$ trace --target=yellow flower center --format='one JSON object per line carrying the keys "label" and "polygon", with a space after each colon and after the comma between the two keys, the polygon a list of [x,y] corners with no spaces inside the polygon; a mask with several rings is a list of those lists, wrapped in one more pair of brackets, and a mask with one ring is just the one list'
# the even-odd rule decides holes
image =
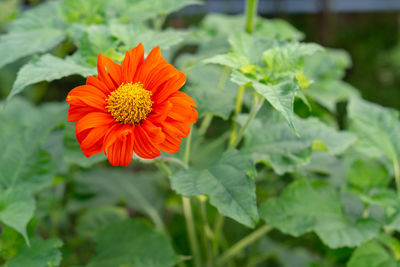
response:
{"label": "yellow flower center", "polygon": [[138,83],[127,83],[119,86],[119,88],[114,91],[110,94],[106,100],[108,104],[106,107],[108,111],[113,117],[117,122],[124,124],[138,124],[141,120],[145,119],[152,109],[153,102],[151,99],[152,92],[143,88],[142,84]]}

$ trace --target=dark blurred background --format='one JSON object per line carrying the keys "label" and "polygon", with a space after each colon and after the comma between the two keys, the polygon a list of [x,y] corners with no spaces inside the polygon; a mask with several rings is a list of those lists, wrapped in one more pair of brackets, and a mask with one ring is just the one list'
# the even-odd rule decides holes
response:
{"label": "dark blurred background", "polygon": [[[287,20],[306,35],[305,41],[318,43],[328,47],[345,49],[349,52],[353,60],[353,66],[348,70],[348,74],[345,79],[361,91],[364,98],[383,105],[400,109],[400,0],[259,0],[259,13],[266,18],[281,18]],[[230,14],[243,13],[244,0],[205,0],[203,6],[196,6],[188,7],[173,15],[169,21],[172,25],[180,27],[197,23],[206,13],[219,12]],[[38,4],[41,0],[0,0],[0,32],[5,30],[8,22],[19,13],[18,9],[21,5],[27,7]],[[12,64],[0,70],[0,79],[1,87],[0,98],[4,97],[10,88],[15,77],[15,71],[19,67]],[[70,78],[66,78],[56,84],[61,87],[69,86],[71,82]]]}

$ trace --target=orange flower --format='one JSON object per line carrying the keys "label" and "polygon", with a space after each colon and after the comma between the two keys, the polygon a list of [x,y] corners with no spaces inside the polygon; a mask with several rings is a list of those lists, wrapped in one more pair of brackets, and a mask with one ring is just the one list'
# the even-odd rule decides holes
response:
{"label": "orange flower", "polygon": [[161,155],[160,150],[170,153],[178,152],[182,137],[189,135],[191,124],[196,122],[198,115],[195,109],[196,104],[189,96],[178,90],[184,85],[186,78],[185,74],[168,64],[161,55],[159,47],[155,47],[144,60],[144,45],[140,44],[134,49],[127,51],[121,66],[99,53],[97,65],[98,77],[89,76],[86,81],[86,85],[79,86],[70,91],[66,100],[70,104],[68,122],[77,121],[75,128],[76,137],[85,156],[89,157],[103,151],[112,165],[127,166],[133,158],[133,152],[140,157],[150,159]]}

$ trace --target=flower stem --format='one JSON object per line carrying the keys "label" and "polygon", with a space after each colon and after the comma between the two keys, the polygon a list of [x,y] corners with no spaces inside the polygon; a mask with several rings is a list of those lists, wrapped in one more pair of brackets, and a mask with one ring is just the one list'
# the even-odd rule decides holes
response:
{"label": "flower stem", "polygon": [[254,119],[257,114],[259,110],[262,106],[264,102],[264,98],[256,95],[255,98],[255,102],[246,121],[240,130],[237,136],[234,140],[230,146],[231,150],[232,149],[236,148],[239,144],[252,120]]}
{"label": "flower stem", "polygon": [[251,33],[252,33],[254,26],[254,20],[257,14],[257,12],[258,0],[247,0],[246,3],[246,32],[250,34]]}
{"label": "flower stem", "polygon": [[210,125],[213,118],[213,115],[211,114],[207,114],[204,118],[200,126],[199,131],[200,135],[204,135],[207,131],[208,127],[209,129],[209,125]]}
{"label": "flower stem", "polygon": [[264,235],[271,230],[271,226],[265,225],[254,231],[235,244],[235,245],[230,248],[224,253],[221,256],[217,261],[217,266],[223,265],[226,262],[231,258],[235,256],[237,253],[241,251],[249,245],[251,244],[260,238]]}
{"label": "flower stem", "polygon": [[[191,249],[194,261],[194,266],[199,267],[201,266],[200,249],[199,251],[198,241],[196,233],[195,228],[192,211],[190,198],[189,198],[182,196],[183,209],[185,218],[187,231],[189,239]],[[191,142],[192,136],[192,132],[191,130],[186,140],[186,143],[184,157],[183,161],[186,166],[188,166],[190,158]]]}
{"label": "flower stem", "polygon": [[393,161],[394,171],[395,179],[397,190],[398,195],[400,195],[400,169],[398,160],[396,156],[394,156]]}
{"label": "flower stem", "polygon": [[231,147],[233,143],[236,138],[237,125],[236,120],[235,121],[237,115],[241,112],[243,99],[245,88],[245,87],[246,86],[242,85],[238,87],[238,90],[237,95],[235,108],[233,113],[232,122],[232,126],[231,133],[228,146]]}

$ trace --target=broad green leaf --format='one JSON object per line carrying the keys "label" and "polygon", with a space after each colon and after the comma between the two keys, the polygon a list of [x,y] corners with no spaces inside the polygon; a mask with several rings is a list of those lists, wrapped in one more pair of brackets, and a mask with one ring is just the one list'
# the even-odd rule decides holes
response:
{"label": "broad green leaf", "polygon": [[172,29],[168,29],[161,32],[159,32],[150,29],[142,24],[120,24],[114,23],[110,25],[110,31],[111,35],[124,43],[124,46],[120,49],[124,51],[131,49],[136,46],[141,42],[145,48],[145,52],[149,53],[151,49],[159,45],[163,52],[178,44],[182,42],[187,35],[186,31],[181,31]]}
{"label": "broad green leaf", "polygon": [[5,224],[14,229],[23,235],[27,243],[29,244],[29,242],[26,230],[26,226],[33,215],[35,208],[35,202],[32,196],[26,193],[24,189],[20,188],[11,188],[7,190],[2,190],[0,193],[0,221]]}
{"label": "broad green leaf", "polygon": [[54,238],[44,240],[37,238],[33,238],[30,247],[26,245],[20,250],[19,254],[7,262],[2,266],[7,267],[19,267],[23,266],[38,267],[59,266],[62,259],[62,255],[59,249],[63,244],[60,239]]}
{"label": "broad green leaf", "polygon": [[386,187],[389,183],[391,178],[385,166],[381,163],[374,160],[360,159],[354,161],[349,170],[347,174],[348,181],[353,184],[362,188],[369,189],[375,187]]}
{"label": "broad green leaf", "polygon": [[[297,126],[300,136],[296,136],[291,130],[279,114],[270,107],[261,109],[258,116],[251,124],[245,137],[243,148],[245,152],[251,154],[254,161],[267,161],[273,168],[276,173],[280,174],[293,171],[299,167],[309,163],[313,149],[322,148],[317,150],[328,150],[324,152],[334,155],[343,153],[355,140],[354,136],[348,132],[338,131],[325,125],[316,118],[301,119],[296,117],[294,121]],[[239,117],[240,122],[244,121],[246,117]]]}
{"label": "broad green leaf", "polygon": [[332,112],[336,112],[336,103],[343,101],[347,101],[351,99],[360,97],[360,93],[354,87],[347,83],[343,81],[339,80],[335,80],[324,80],[315,82],[311,84],[309,88],[304,92],[314,100]]}
{"label": "broad green leaf", "polygon": [[178,262],[178,258],[168,240],[166,236],[148,227],[142,223],[136,220],[127,220],[111,224],[99,231],[94,241],[97,243],[95,256],[89,261],[88,267],[113,267],[117,266],[154,267],[166,267],[173,266]]}
{"label": "broad green leaf", "polygon": [[233,150],[225,153],[220,159],[207,169],[203,170],[186,170],[177,172],[170,176],[171,186],[176,192],[185,196],[206,195],[210,198],[210,203],[214,206],[224,215],[232,218],[241,223],[253,228],[258,219],[258,214],[256,206],[255,184],[252,177],[255,173],[254,167],[250,159],[238,151]]}
{"label": "broad green leaf", "polygon": [[182,8],[189,5],[196,5],[202,3],[197,0],[155,0],[151,1],[145,0],[138,0],[134,1],[128,0],[116,0],[111,2],[107,0],[107,16],[110,18],[116,18],[120,20],[127,21],[142,21],[153,18],[158,18],[161,16],[165,16],[172,12],[177,11]]}
{"label": "broad green leaf", "polygon": [[[222,36],[226,38],[227,36],[231,35],[233,29],[238,30],[245,29],[246,18],[242,15],[234,15],[214,14],[207,14],[200,24],[200,35],[201,39],[198,41],[208,41]],[[303,38],[303,34],[296,29],[286,21],[278,19],[265,19],[261,17],[256,17],[252,35],[269,36],[281,40],[298,40]]]}
{"label": "broad green leaf", "polygon": [[15,95],[21,92],[26,86],[34,84],[41,81],[48,81],[48,82],[68,76],[75,74],[78,74],[85,77],[96,73],[96,69],[80,65],[71,58],[70,57],[63,59],[53,56],[49,54],[45,54],[39,58],[35,58],[21,68],[17,74],[17,78],[9,95],[8,96],[8,100],[12,98]]}
{"label": "broad green leaf", "polygon": [[394,267],[398,266],[393,256],[381,245],[375,241],[370,241],[358,247],[353,253],[352,256],[347,264],[348,267],[366,267],[364,266],[373,267]]}
{"label": "broad green leaf", "polygon": [[385,156],[393,163],[395,170],[399,171],[400,155],[400,124],[398,111],[387,108],[359,99],[352,99],[349,104],[348,109],[348,116],[350,120],[350,125],[349,129],[356,134],[358,138],[357,147],[358,150],[370,156],[375,157]]}
{"label": "broad green leaf", "polygon": [[111,204],[116,204],[122,201],[131,207],[146,214],[155,221],[158,220],[158,214],[164,205],[164,195],[158,187],[156,178],[161,178],[153,173],[140,172],[134,173],[119,170],[99,169],[99,170],[88,172],[83,172],[74,179],[79,185],[79,191],[86,194],[89,193],[93,194],[93,197],[87,200],[85,204],[90,207],[98,205]]}
{"label": "broad green leaf", "polygon": [[380,225],[375,221],[371,219],[360,219],[353,221],[344,214],[339,195],[333,187],[323,182],[317,182],[311,183],[304,179],[293,182],[285,189],[279,197],[267,200],[260,208],[260,215],[267,223],[283,232],[297,237],[312,229],[325,244],[332,248],[336,248],[348,246],[351,247],[357,246],[370,239],[376,236],[379,232]]}
{"label": "broad green leaf", "polygon": [[64,19],[68,23],[82,23],[87,25],[104,23],[106,14],[106,6],[107,0],[62,0],[61,5],[61,12]]}
{"label": "broad green leaf", "polygon": [[46,4],[40,5],[36,8],[27,11],[23,13],[22,17],[14,21],[11,26],[8,33],[0,36],[0,67],[12,62],[23,57],[37,53],[45,52],[59,44],[65,37],[62,24],[58,18],[58,2],[52,2]]}
{"label": "broad green leaf", "polygon": [[75,164],[84,168],[88,168],[95,164],[106,160],[106,157],[103,152],[92,156],[88,158],[84,155],[77,140],[75,135],[74,126],[70,124],[66,124],[64,131],[64,135],[57,141],[63,144],[61,154],[63,162],[69,164]]}
{"label": "broad green leaf", "polygon": [[110,206],[97,206],[99,207],[92,208],[88,210],[81,216],[79,218],[77,222],[77,226],[76,230],[79,235],[85,237],[92,237],[97,231],[111,223],[121,221],[128,218],[128,215],[126,209],[120,207]]}
{"label": "broad green leaf", "polygon": [[33,215],[34,205],[32,194],[50,185],[53,177],[56,170],[49,154],[41,149],[42,142],[55,126],[65,121],[66,113],[66,106],[63,104],[47,104],[40,107],[34,107],[30,104],[18,98],[16,98],[7,104],[5,109],[0,114],[0,145],[2,149],[0,156],[0,178],[1,196],[6,204],[4,207],[6,213],[1,220],[6,224],[18,231],[26,237],[26,225]]}
{"label": "broad green leaf", "polygon": [[[196,66],[190,69],[187,73],[188,82],[185,91],[191,96],[198,106],[197,110],[200,116],[210,114],[221,117],[225,120],[227,120],[235,105],[235,100],[237,91],[237,87],[228,79],[229,69],[225,70],[219,67],[210,65],[206,66]],[[207,76],[207,79],[203,78]]]}

